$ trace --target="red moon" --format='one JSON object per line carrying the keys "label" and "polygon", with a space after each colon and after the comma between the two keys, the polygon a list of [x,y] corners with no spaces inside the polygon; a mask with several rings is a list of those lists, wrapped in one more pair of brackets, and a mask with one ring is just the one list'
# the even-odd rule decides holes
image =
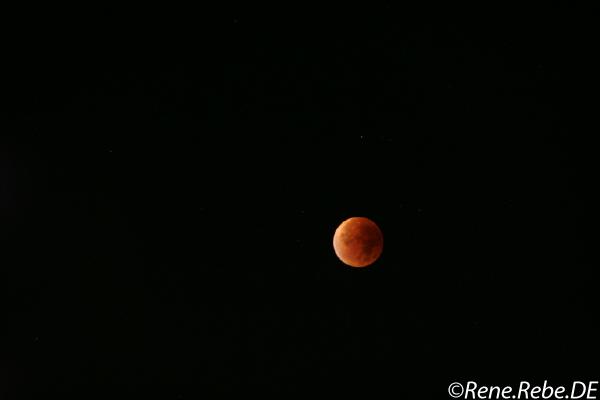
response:
{"label": "red moon", "polygon": [[346,264],[352,267],[365,267],[375,262],[381,255],[383,248],[383,234],[377,225],[369,219],[364,217],[352,217],[342,222],[336,230],[333,239],[333,246],[336,254],[339,259]]}

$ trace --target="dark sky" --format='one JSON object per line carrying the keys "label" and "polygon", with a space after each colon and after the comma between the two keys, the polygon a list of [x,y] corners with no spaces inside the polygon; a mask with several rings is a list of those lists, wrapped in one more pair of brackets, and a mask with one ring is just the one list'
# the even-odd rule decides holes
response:
{"label": "dark sky", "polygon": [[[3,128],[0,134],[0,201],[2,269],[7,278],[8,326],[1,366],[3,398],[146,398],[179,399],[274,393],[341,396],[352,393],[445,399],[448,383],[473,379],[489,384],[515,384],[522,380],[583,380],[597,373],[598,342],[597,241],[593,134],[594,28],[586,10],[485,10],[429,15],[386,3],[326,16],[323,10],[238,9],[218,18],[195,10],[78,10],[78,18],[49,18],[44,13],[9,31],[3,83]],[[379,224],[386,239],[381,259],[368,269],[351,269],[335,258],[331,236],[339,223],[350,216],[367,216]]]}

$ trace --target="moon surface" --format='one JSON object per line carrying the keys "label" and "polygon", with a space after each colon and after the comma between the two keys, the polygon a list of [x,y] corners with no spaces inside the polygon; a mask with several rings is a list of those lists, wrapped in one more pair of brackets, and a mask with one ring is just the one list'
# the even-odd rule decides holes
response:
{"label": "moon surface", "polygon": [[342,222],[336,230],[334,235],[333,242],[334,251],[339,259],[346,264],[352,267],[365,267],[375,262],[381,255],[383,248],[383,234],[377,225],[370,219],[363,217],[352,217]]}

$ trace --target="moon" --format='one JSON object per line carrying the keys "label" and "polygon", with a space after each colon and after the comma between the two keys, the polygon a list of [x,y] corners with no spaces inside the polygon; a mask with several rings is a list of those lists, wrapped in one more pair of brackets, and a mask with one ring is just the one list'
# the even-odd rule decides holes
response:
{"label": "moon", "polygon": [[376,223],[369,219],[364,217],[352,217],[342,222],[336,230],[334,235],[333,242],[334,251],[339,259],[344,263],[352,267],[365,267],[374,263],[381,255],[383,248],[383,235]]}

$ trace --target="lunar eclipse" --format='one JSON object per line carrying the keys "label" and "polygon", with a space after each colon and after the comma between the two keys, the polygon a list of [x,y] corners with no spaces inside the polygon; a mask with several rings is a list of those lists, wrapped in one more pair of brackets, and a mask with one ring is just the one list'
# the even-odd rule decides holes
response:
{"label": "lunar eclipse", "polygon": [[347,265],[354,267],[365,267],[374,263],[381,255],[383,248],[383,234],[377,225],[370,219],[363,217],[352,217],[342,222],[336,230],[334,235],[333,242],[334,251],[339,259]]}

